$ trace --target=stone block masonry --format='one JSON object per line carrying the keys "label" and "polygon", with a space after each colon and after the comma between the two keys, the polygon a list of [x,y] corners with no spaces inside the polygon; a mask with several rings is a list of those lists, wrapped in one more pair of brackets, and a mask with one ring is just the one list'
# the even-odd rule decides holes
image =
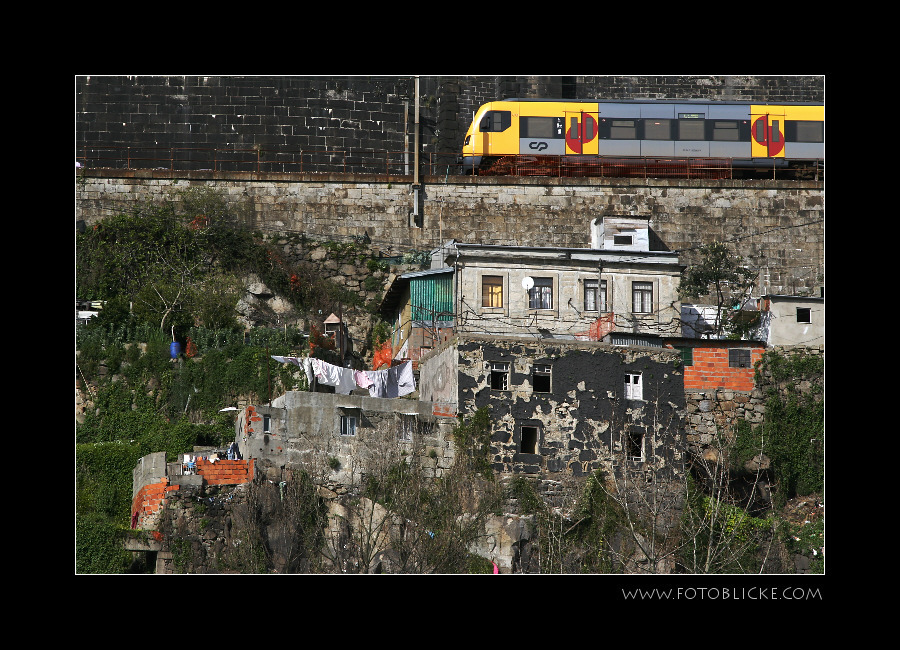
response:
{"label": "stone block masonry", "polygon": [[366,238],[387,256],[432,250],[451,238],[465,243],[572,248],[590,248],[590,221],[605,215],[648,215],[655,248],[678,251],[681,264],[697,263],[696,250],[705,243],[728,242],[761,273],[759,293],[816,295],[824,280],[824,187],[820,181],[707,181],[658,179],[423,177],[424,193],[420,227],[413,223],[409,176],[301,174],[235,174],[220,172],[172,172],[157,170],[87,170],[76,185],[76,218],[83,229],[108,216],[130,212],[138,201],[160,202],[191,186],[207,186],[222,192],[232,201],[251,204],[246,227],[270,233],[301,234],[309,238],[345,242]]}

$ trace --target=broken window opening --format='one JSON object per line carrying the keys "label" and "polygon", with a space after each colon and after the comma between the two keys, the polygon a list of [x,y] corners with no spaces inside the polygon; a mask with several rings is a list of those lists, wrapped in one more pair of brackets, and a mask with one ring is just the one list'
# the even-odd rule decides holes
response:
{"label": "broken window opening", "polygon": [[536,364],[533,366],[532,379],[533,392],[547,393],[551,392],[551,366],[548,364]]}
{"label": "broken window opening", "polygon": [[539,427],[535,426],[522,426],[521,430],[520,453],[536,454],[539,435]]}
{"label": "broken window opening", "polygon": [[639,430],[630,430],[626,432],[626,453],[629,460],[634,461],[643,461],[643,432]]}
{"label": "broken window opening", "polygon": [[509,380],[509,362],[494,362],[491,364],[490,383],[491,389],[504,391],[508,390]]}

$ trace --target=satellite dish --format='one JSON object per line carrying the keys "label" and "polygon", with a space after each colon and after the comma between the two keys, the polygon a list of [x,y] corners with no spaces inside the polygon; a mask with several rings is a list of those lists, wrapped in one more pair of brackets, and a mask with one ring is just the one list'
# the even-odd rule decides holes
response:
{"label": "satellite dish", "polygon": [[534,280],[529,276],[527,276],[523,279],[522,284],[523,287],[526,291],[530,291],[534,286]]}

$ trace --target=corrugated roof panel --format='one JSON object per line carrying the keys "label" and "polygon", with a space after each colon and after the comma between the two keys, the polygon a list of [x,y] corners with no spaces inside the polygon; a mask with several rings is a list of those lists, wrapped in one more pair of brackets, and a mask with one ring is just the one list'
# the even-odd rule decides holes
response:
{"label": "corrugated roof panel", "polygon": [[453,316],[453,274],[437,274],[418,277],[410,279],[410,300],[412,308],[411,320],[451,320]]}

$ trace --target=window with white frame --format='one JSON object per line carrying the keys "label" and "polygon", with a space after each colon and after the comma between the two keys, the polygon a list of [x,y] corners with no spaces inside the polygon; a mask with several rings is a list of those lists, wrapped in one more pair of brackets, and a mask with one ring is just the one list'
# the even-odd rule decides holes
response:
{"label": "window with white frame", "polygon": [[268,414],[263,414],[263,433],[271,433],[271,416]]}
{"label": "window with white frame", "polygon": [[553,309],[553,293],[552,278],[545,277],[534,278],[534,285],[529,291],[529,309]]}
{"label": "window with white frame", "polygon": [[625,399],[632,400],[642,400],[642,373],[625,373]]}
{"label": "window with white frame", "polygon": [[651,282],[632,282],[633,304],[633,313],[651,313],[653,301],[653,286]]}
{"label": "window with white frame", "polygon": [[340,426],[340,436],[356,436],[356,431],[357,419],[355,416],[345,415],[341,415]]}
{"label": "window with white frame", "polygon": [[491,389],[496,390],[508,390],[509,382],[509,362],[491,362],[490,383]]}
{"label": "window with white frame", "polygon": [[607,284],[606,280],[598,280],[592,279],[584,281],[584,307],[585,311],[599,311],[603,312],[607,311]]}

